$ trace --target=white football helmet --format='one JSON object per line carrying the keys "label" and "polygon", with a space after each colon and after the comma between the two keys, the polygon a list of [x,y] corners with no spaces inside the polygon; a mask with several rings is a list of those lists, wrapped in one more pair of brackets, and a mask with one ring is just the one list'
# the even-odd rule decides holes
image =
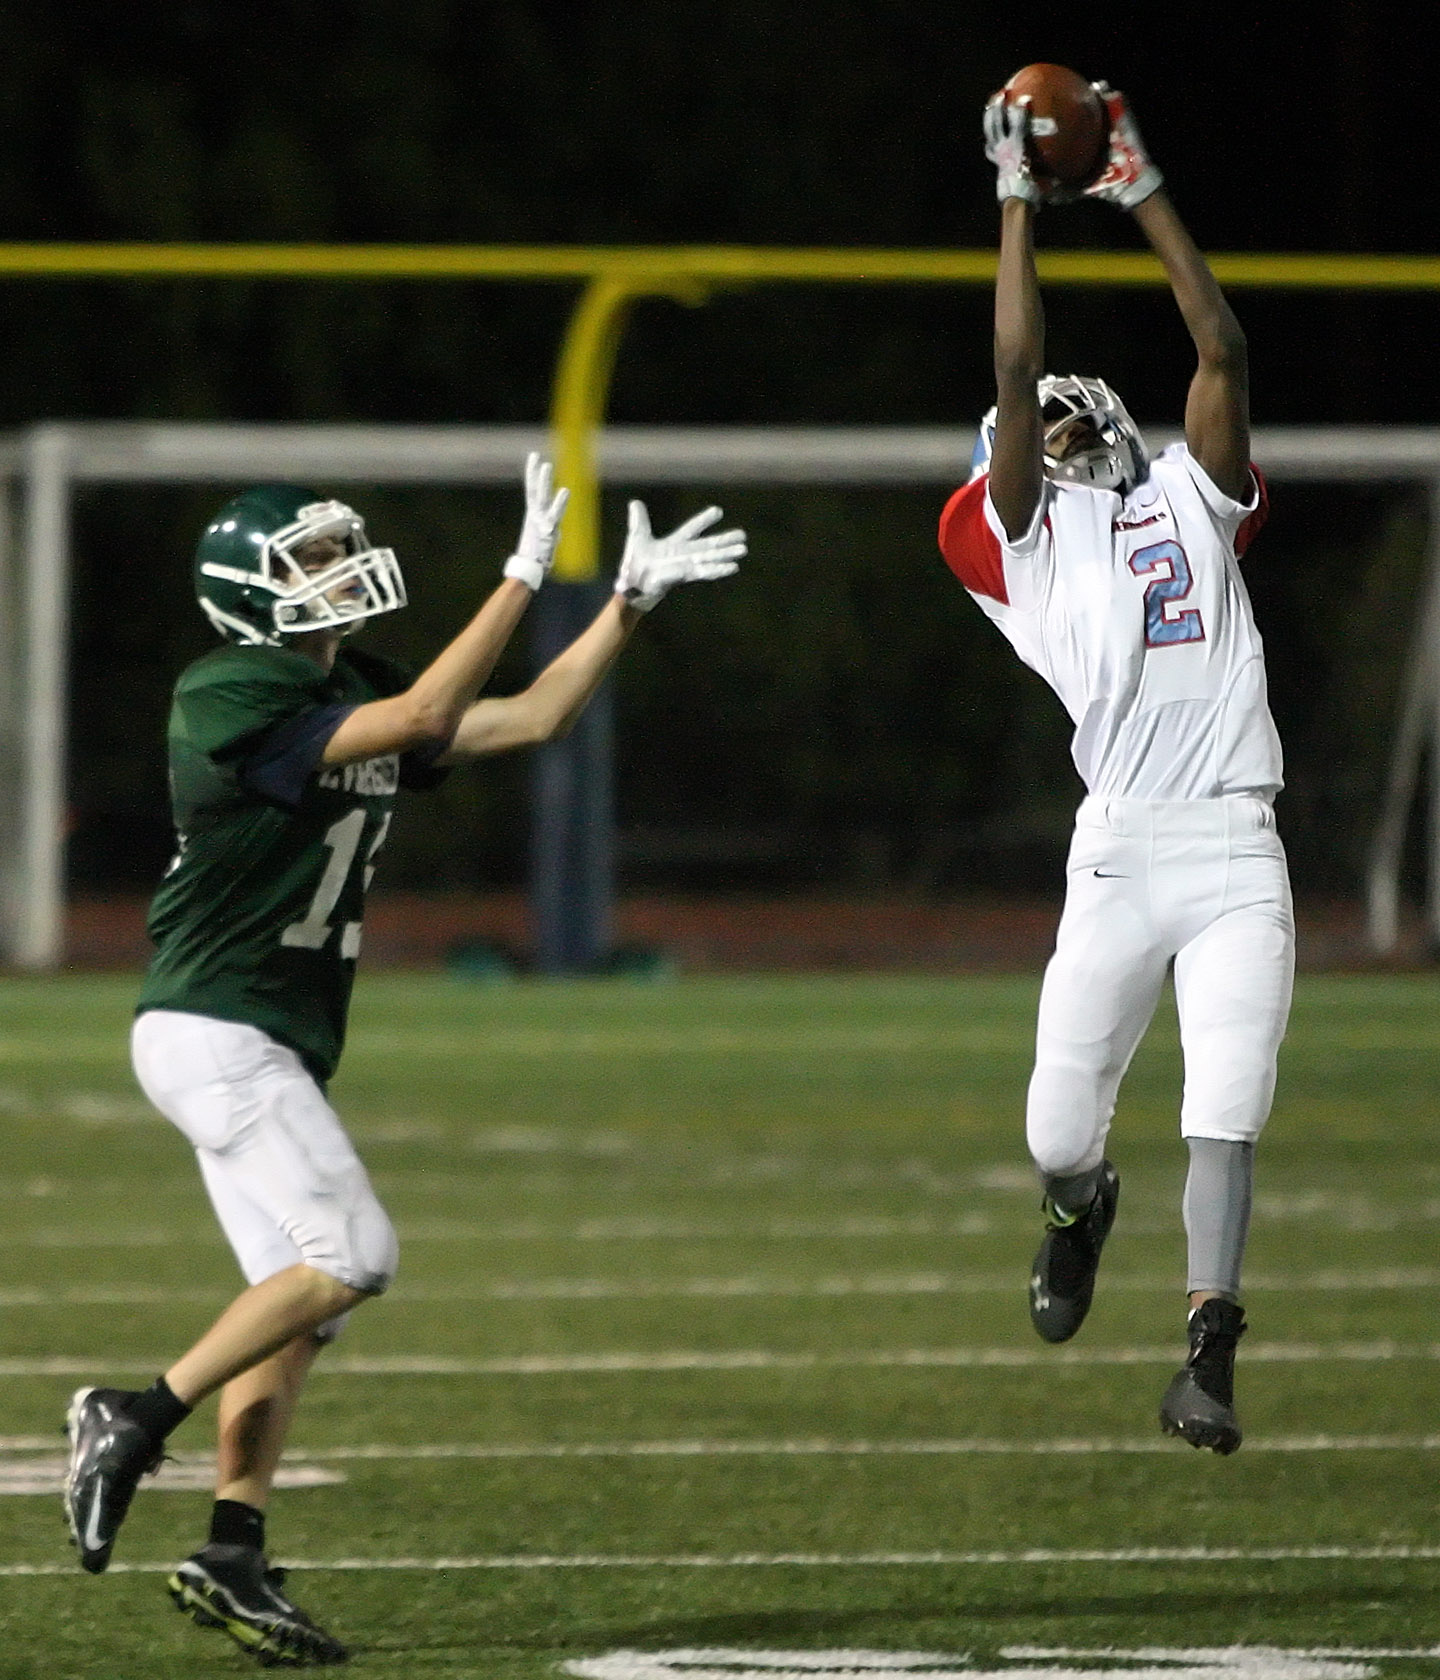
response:
{"label": "white football helmet", "polygon": [[[1042,416],[1045,475],[1054,481],[1113,491],[1125,496],[1148,475],[1149,456],[1138,428],[1114,390],[1098,377],[1044,375],[1036,388]],[[972,478],[987,470],[993,449],[996,410],[993,406],[981,420],[972,459]],[[1052,441],[1075,421],[1087,422],[1095,441],[1061,455],[1052,452]]]}

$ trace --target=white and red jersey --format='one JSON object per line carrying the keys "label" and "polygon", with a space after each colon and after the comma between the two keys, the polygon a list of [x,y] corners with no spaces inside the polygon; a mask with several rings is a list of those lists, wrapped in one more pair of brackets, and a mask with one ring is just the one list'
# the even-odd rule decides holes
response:
{"label": "white and red jersey", "polygon": [[1237,562],[1269,509],[1264,483],[1257,470],[1248,506],[1221,493],[1183,444],[1174,444],[1152,462],[1148,477],[1125,498],[1114,492],[1046,480],[1031,527],[1014,542],[1007,538],[982,475],[955,493],[942,514],[939,545],[947,563],[1026,662],[1052,686],[1076,725],[1071,754],[1090,794],[1167,802],[1251,793],[1269,800],[1282,786],[1282,751],[1268,706],[1262,644]]}

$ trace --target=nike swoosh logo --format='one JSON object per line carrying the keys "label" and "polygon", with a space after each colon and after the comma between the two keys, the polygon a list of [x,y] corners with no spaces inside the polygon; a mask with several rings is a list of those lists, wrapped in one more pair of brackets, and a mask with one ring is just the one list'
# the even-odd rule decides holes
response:
{"label": "nike swoosh logo", "polygon": [[97,1485],[85,1527],[83,1537],[86,1548],[91,1551],[100,1551],[104,1545],[104,1539],[99,1530],[99,1523],[102,1509],[103,1489]]}
{"label": "nike swoosh logo", "polygon": [[1129,879],[1130,877],[1122,874],[1111,872],[1104,872],[1097,869],[1092,872],[1096,878],[1107,879]]}

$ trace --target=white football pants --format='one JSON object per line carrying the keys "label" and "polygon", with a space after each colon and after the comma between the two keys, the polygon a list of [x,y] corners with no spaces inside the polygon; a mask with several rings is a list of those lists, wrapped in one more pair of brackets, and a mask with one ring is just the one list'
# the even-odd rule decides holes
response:
{"label": "white football pants", "polygon": [[1291,996],[1294,956],[1293,913],[1285,859],[1269,802],[1249,795],[1170,803],[1091,797],[1080,806],[1067,867],[1067,893],[1053,957],[1046,969],[1038,1017],[1036,1059],[1027,1102],[1027,1142],[1042,1176],[1062,1176],[1088,1171],[1101,1161],[1119,1084],[1155,1009],[1172,958],[1185,1073],[1180,1129],[1184,1136],[1253,1143],[1268,1117]]}
{"label": "white football pants", "polygon": [[249,1284],[302,1262],[366,1293],[382,1293],[394,1275],[399,1252],[394,1230],[337,1115],[296,1054],[253,1026],[176,1011],[154,1010],[139,1015],[132,1030],[132,1062],[147,1099],[184,1134],[194,1148],[214,1210]]}

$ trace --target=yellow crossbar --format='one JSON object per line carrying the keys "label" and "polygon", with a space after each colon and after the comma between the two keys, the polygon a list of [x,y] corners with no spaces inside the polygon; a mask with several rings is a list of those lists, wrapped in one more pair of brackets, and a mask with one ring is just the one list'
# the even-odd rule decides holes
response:
{"label": "yellow crossbar", "polygon": [[[926,250],[717,246],[522,246],[134,243],[0,243],[0,278],[183,278],[456,280],[481,279],[524,281],[685,275],[700,282],[935,283],[988,283],[994,276],[995,252],[988,249]],[[1440,290],[1440,257],[1392,254],[1216,253],[1208,259],[1222,283],[1241,287],[1377,290]],[[1061,250],[1039,253],[1040,276],[1051,283],[1119,286],[1163,284],[1162,267],[1149,253],[1129,251]]]}

